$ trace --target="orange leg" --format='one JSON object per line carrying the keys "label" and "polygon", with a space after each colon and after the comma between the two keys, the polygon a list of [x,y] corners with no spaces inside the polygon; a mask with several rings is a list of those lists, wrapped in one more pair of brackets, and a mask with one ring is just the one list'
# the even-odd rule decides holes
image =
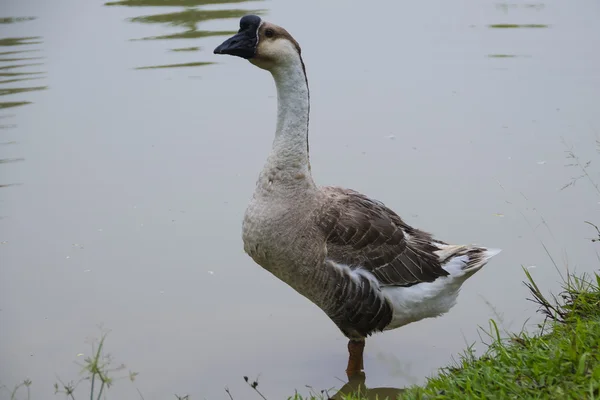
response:
{"label": "orange leg", "polygon": [[364,368],[363,357],[363,353],[365,345],[365,339],[361,340],[349,340],[348,345],[349,357],[346,372],[349,377],[361,372]]}

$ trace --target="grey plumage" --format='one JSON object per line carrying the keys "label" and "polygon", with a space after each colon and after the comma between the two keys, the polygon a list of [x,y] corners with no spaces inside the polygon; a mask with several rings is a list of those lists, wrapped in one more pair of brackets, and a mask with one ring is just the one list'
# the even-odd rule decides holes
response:
{"label": "grey plumage", "polygon": [[438,250],[431,235],[408,225],[393,211],[380,202],[371,199],[364,195],[352,190],[334,187],[324,187],[323,191],[329,200],[328,209],[318,223],[326,235],[328,258],[338,263],[347,265],[353,268],[361,267],[373,274],[382,285],[409,286],[424,282],[431,282],[441,276],[447,276],[448,272],[441,267],[441,263],[434,251]]}

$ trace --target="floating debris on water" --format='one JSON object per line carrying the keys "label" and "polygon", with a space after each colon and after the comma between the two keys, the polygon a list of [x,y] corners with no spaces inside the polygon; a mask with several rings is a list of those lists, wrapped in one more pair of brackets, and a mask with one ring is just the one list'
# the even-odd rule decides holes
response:
{"label": "floating debris on water", "polygon": [[392,134],[389,135],[385,137],[388,139],[393,140],[397,139],[396,138],[396,136]]}
{"label": "floating debris on water", "polygon": [[494,213],[493,215],[497,217],[499,217],[503,218],[505,215],[501,213]]}
{"label": "floating debris on water", "polygon": [[545,161],[538,161],[537,164],[539,165],[543,165],[547,162]]}
{"label": "floating debris on water", "polygon": [[213,275],[214,275],[214,271],[208,271],[208,274]]}

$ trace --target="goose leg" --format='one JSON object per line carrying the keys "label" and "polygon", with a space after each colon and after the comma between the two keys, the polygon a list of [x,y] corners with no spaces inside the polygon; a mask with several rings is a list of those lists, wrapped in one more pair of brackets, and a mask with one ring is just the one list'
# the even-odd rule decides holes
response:
{"label": "goose leg", "polygon": [[348,363],[346,371],[348,377],[355,375],[361,372],[364,368],[363,357],[363,353],[365,345],[365,340],[354,340],[350,339],[348,343],[348,347],[349,355]]}

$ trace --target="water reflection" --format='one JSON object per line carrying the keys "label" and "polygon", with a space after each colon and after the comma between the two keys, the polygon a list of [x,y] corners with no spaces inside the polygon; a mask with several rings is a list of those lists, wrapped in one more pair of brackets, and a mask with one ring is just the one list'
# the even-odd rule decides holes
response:
{"label": "water reflection", "polygon": [[542,24],[492,24],[488,25],[489,28],[498,29],[505,29],[524,28],[548,28],[549,26],[550,25]]}
{"label": "water reflection", "polygon": [[40,44],[43,42],[38,39],[42,39],[38,36],[33,36],[29,37],[14,37],[4,38],[0,39],[0,46],[16,46],[34,44]]}
{"label": "water reflection", "polygon": [[25,161],[24,160],[23,158],[13,158],[11,159],[0,159],[0,164],[9,163],[17,162],[21,161]]}
{"label": "water reflection", "polygon": [[396,399],[399,395],[403,393],[404,389],[388,387],[370,388],[366,387],[366,376],[363,372],[357,375],[350,378],[348,383],[347,383],[335,394],[330,398],[333,400],[341,400],[349,395],[360,394],[363,398],[368,400],[389,399]]}
{"label": "water reflection", "polygon": [[0,24],[4,24],[15,23],[19,22],[30,21],[36,19],[35,17],[6,17],[4,18],[0,18]]}
{"label": "water reflection", "polygon": [[[38,86],[6,87],[5,85],[39,79],[44,72],[38,71],[30,71],[31,67],[38,67],[44,64],[40,62],[27,62],[33,60],[39,60],[43,57],[23,57],[18,55],[25,53],[28,55],[32,51],[38,50],[21,50],[19,51],[12,51],[0,52],[0,96],[16,95],[29,92],[43,90],[47,89],[47,86]],[[5,46],[24,46],[42,43],[39,37],[26,37],[22,38],[8,38],[0,39],[0,47]],[[0,101],[0,109],[15,107],[32,103],[29,101],[21,101]],[[29,19],[23,19],[24,22]]]}
{"label": "water reflection", "polygon": [[[505,3],[498,3],[495,7],[503,12],[503,13],[508,15],[509,10],[517,10],[517,12],[531,10],[540,11],[544,9],[544,4],[540,3],[527,3],[523,4]],[[543,29],[551,27],[546,24],[526,24],[504,23],[487,24],[488,29]],[[487,57],[494,59],[502,59],[522,57],[531,57],[528,55],[526,56],[508,53],[498,53],[494,54],[488,54]]]}
{"label": "water reflection", "polygon": [[139,70],[148,69],[156,69],[167,68],[188,67],[202,66],[206,65],[215,64],[212,62],[191,62],[187,63],[175,64],[161,65],[155,66],[139,67],[135,68]]}
{"label": "water reflection", "polygon": [[[24,94],[32,92],[46,90],[48,86],[36,85],[26,85],[25,82],[41,79],[44,72],[36,71],[43,63],[38,61],[44,58],[31,53],[39,52],[39,49],[27,47],[43,43],[40,36],[27,36],[25,37],[10,37],[0,38],[0,50],[6,50],[0,52],[0,96],[4,96],[0,102],[0,111],[23,106],[32,103],[29,99],[20,97]],[[35,20],[35,17],[13,17],[11,18],[0,18],[0,24],[9,24],[20,23]],[[15,128],[17,124],[4,123],[4,119],[10,121],[16,114],[0,114],[2,121],[0,125],[0,133],[4,133],[7,129]],[[24,161],[23,157],[13,156],[0,159],[0,165]],[[1,145],[18,144],[17,141],[3,135]],[[0,182],[0,188],[18,185],[17,183]]]}
{"label": "water reflection", "polygon": [[196,51],[200,50],[200,47],[186,47],[184,48],[175,48],[170,50],[176,52],[185,51]]}
{"label": "water reflection", "polygon": [[[182,11],[139,16],[128,19],[130,22],[148,24],[162,24],[172,27],[180,27],[184,30],[180,32],[130,39],[133,40],[174,40],[199,39],[207,37],[233,35],[234,31],[199,29],[198,25],[210,21],[233,18],[239,18],[249,13],[262,14],[265,10],[247,9],[206,9],[200,7],[208,5],[221,5],[247,2],[251,0],[123,0],[104,3],[108,6],[145,7],[185,7]],[[162,65],[142,66],[135,68],[141,70],[167,68],[196,67],[213,64],[210,62],[194,60],[188,62],[178,63],[169,63]],[[170,52],[183,53],[201,51],[200,47],[169,48]]]}

